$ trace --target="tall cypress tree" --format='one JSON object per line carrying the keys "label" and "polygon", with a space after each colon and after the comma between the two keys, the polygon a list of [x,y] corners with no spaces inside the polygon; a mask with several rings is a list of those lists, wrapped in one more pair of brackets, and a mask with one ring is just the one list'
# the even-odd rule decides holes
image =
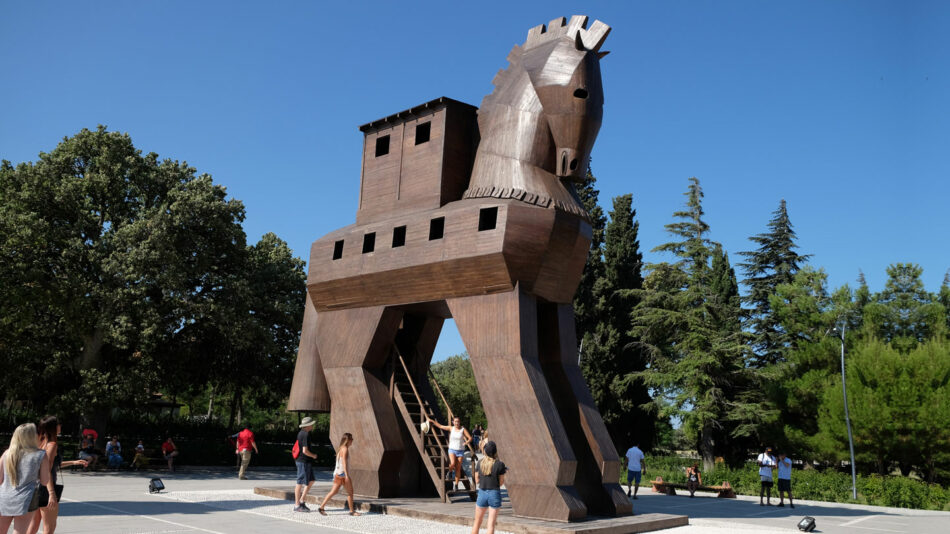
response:
{"label": "tall cypress tree", "polygon": [[603,210],[598,203],[599,192],[596,188],[596,179],[589,167],[585,179],[579,184],[576,190],[578,197],[586,209],[591,221],[592,229],[592,236],[591,243],[583,274],[573,301],[574,307],[577,339],[580,343],[588,333],[592,333],[598,320],[597,301],[595,294],[595,285],[605,274],[605,268],[603,256],[604,237],[606,220]]}
{"label": "tall cypress tree", "polygon": [[[679,417],[689,438],[695,440],[706,469],[710,469],[716,456],[725,456],[734,463],[740,461],[745,453],[729,441],[751,435],[761,420],[768,417],[752,386],[751,371],[744,363],[745,346],[736,317],[737,313],[727,258],[708,238],[709,227],[703,219],[702,190],[696,178],[690,178],[686,208],[673,214],[678,221],[666,225],[666,230],[678,240],[658,246],[653,251],[672,253],[677,259],[676,263],[651,264],[638,307],[634,311],[632,333],[650,357],[649,368],[640,374],[648,385],[663,393],[657,404],[663,415]],[[717,270],[711,269],[710,260],[717,255]]]}
{"label": "tall cypress tree", "polygon": [[593,329],[584,339],[584,350],[582,368],[595,400],[617,448],[623,450],[637,440],[644,448],[651,448],[654,441],[654,417],[643,408],[651,402],[648,390],[638,374],[645,368],[645,360],[629,334],[631,313],[636,303],[636,291],[642,288],[642,255],[639,249],[638,233],[639,223],[635,220],[636,212],[632,207],[632,196],[628,194],[614,198],[609,222],[606,227],[604,255],[604,276],[597,281],[594,290],[597,301],[597,321]]}
{"label": "tall cypress tree", "polygon": [[792,283],[803,262],[807,261],[810,255],[801,255],[796,252],[795,235],[787,211],[786,203],[783,198],[768,224],[769,232],[748,238],[759,246],[755,251],[740,252],[748,261],[740,264],[747,276],[743,283],[750,289],[744,300],[751,308],[748,313],[748,328],[753,334],[752,346],[756,355],[754,364],[760,367],[765,367],[784,360],[783,353],[790,341],[789,336],[782,329],[780,320],[769,305],[769,297],[775,293],[775,289],[778,285]]}

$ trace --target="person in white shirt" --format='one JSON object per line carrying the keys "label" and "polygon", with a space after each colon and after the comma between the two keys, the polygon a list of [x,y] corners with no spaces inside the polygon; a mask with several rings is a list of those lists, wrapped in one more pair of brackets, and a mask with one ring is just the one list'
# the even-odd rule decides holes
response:
{"label": "person in white shirt", "polygon": [[639,448],[636,442],[625,454],[627,465],[628,497],[631,496],[631,485],[634,485],[632,495],[633,499],[637,499],[637,493],[642,474],[646,470],[644,453]]}
{"label": "person in white shirt", "polygon": [[[773,480],[772,471],[776,464],[775,458],[772,454],[772,447],[766,447],[765,452],[757,456],[757,461],[761,483],[760,490],[760,506],[770,505],[771,489],[773,485]],[[763,496],[766,496],[766,502],[762,503]]]}
{"label": "person in white shirt", "polygon": [[794,509],[794,505],[792,501],[791,480],[792,463],[783,450],[778,453],[777,470],[777,476],[778,482],[777,487],[780,499],[779,507],[783,507],[784,503],[783,492],[787,492],[790,507]]}

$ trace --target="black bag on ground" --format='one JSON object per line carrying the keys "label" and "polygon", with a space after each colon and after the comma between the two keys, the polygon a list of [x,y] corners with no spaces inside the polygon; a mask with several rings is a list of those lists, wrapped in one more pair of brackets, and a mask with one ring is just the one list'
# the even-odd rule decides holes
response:
{"label": "black bag on ground", "polygon": [[806,516],[799,521],[797,526],[799,530],[805,532],[809,532],[813,531],[816,527],[815,518],[808,516]]}

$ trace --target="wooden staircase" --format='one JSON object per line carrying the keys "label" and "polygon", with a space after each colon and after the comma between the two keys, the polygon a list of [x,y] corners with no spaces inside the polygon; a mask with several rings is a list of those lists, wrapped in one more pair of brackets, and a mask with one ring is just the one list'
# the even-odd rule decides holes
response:
{"label": "wooden staircase", "polygon": [[[419,425],[426,421],[426,416],[433,421],[438,420],[438,409],[420,395],[419,389],[412,379],[405,362],[398,349],[393,345],[393,400],[398,412],[402,417],[415,443],[425,469],[431,478],[443,502],[449,502],[453,496],[466,495],[473,501],[477,499],[477,492],[473,481],[468,477],[463,468],[458,491],[454,489],[454,473],[449,471],[449,465],[447,445],[448,436],[446,432],[432,425],[427,433],[423,434]],[[446,406],[451,421],[451,411],[446,402]],[[474,458],[474,450],[469,447]]]}

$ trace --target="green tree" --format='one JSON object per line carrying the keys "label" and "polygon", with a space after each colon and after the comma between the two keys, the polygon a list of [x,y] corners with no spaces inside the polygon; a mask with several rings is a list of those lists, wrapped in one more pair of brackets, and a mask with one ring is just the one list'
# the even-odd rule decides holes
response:
{"label": "green tree", "polygon": [[758,424],[774,416],[749,387],[755,380],[754,371],[745,365],[746,346],[740,329],[723,327],[736,309],[714,292],[710,262],[716,247],[708,238],[709,227],[703,219],[703,193],[697,178],[690,178],[685,209],[674,213],[677,222],[667,224],[665,229],[678,240],[655,247],[654,251],[672,253],[678,261],[649,265],[650,273],[645,281],[640,301],[634,311],[632,334],[647,351],[650,360],[648,369],[640,374],[648,385],[662,393],[655,403],[662,414],[680,419],[688,437],[696,443],[706,469],[712,468],[716,456],[724,456],[735,462],[746,453],[729,446],[728,438],[744,438],[754,434]]}
{"label": "green tree", "polygon": [[[476,383],[473,370],[467,352],[447,358],[430,366],[434,378],[450,406],[454,415],[459,416],[466,427],[470,429],[477,423],[487,427],[487,421]],[[447,411],[441,399],[437,399],[441,412],[447,417]]]}
{"label": "green tree", "polygon": [[606,220],[603,210],[598,203],[599,192],[596,188],[596,179],[589,167],[584,180],[577,187],[577,193],[589,216],[592,228],[592,238],[582,277],[574,298],[575,325],[577,340],[583,340],[587,334],[593,332],[597,323],[600,319],[598,308],[598,299],[595,293],[595,286],[605,275],[605,268],[603,254],[604,239]]}
{"label": "green tree", "polygon": [[738,253],[749,260],[739,265],[745,270],[746,278],[743,282],[750,290],[744,300],[750,307],[747,328],[753,333],[752,346],[756,354],[755,363],[762,368],[784,360],[784,352],[790,342],[788,334],[782,329],[781,324],[771,307],[770,299],[779,285],[792,283],[803,262],[807,261],[809,255],[801,255],[796,252],[795,234],[787,212],[786,202],[783,198],[768,224],[769,232],[748,238],[759,246],[756,250]]}
{"label": "green tree", "polygon": [[[101,128],[80,131],[34,162],[0,165],[0,316],[0,352],[11,354],[23,368],[43,371],[19,376],[19,383],[5,393],[45,407],[50,389],[62,394],[48,405],[68,412],[102,413],[107,407],[132,406],[163,386],[173,391],[201,383],[220,362],[214,341],[258,345],[261,351],[273,355],[272,345],[296,346],[296,317],[278,317],[300,293],[274,306],[268,299],[282,300],[286,294],[261,280],[269,276],[266,260],[255,260],[255,253],[285,264],[287,251],[266,235],[258,251],[247,249],[241,223],[245,213],[241,202],[228,198],[225,189],[188,165],[136,150],[129,136]],[[210,320],[232,321],[228,335],[210,339],[188,338]],[[206,348],[185,361],[176,359],[170,348],[201,344]],[[260,315],[256,329],[245,316],[249,308]],[[237,301],[256,300],[260,305],[236,306]],[[299,259],[292,277],[300,284]],[[14,381],[4,375],[4,386]]]}
{"label": "green tree", "polygon": [[648,411],[651,400],[648,389],[639,374],[646,366],[644,355],[629,333],[631,313],[636,304],[637,291],[642,288],[642,255],[639,248],[638,234],[639,226],[632,204],[632,196],[628,194],[614,198],[609,222],[606,227],[604,255],[604,274],[597,282],[594,289],[597,321],[583,339],[582,371],[607,428],[617,448],[622,451],[636,441],[649,450],[655,441],[655,416]]}

